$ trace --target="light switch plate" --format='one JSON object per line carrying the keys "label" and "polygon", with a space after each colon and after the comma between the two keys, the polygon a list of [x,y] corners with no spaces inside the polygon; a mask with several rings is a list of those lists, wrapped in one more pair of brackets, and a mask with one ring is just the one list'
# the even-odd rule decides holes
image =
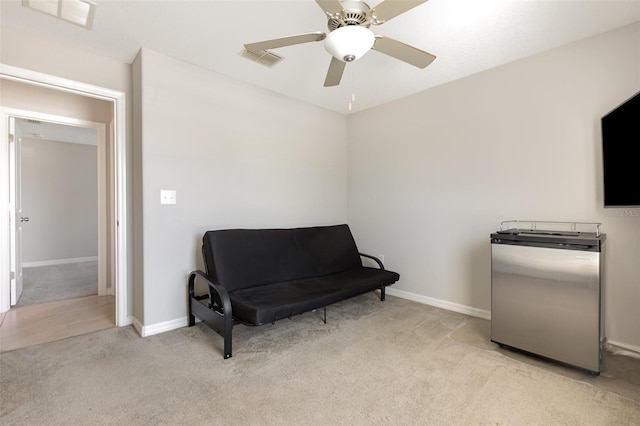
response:
{"label": "light switch plate", "polygon": [[174,190],[161,190],[160,193],[160,204],[171,205],[177,204],[176,203],[176,191]]}

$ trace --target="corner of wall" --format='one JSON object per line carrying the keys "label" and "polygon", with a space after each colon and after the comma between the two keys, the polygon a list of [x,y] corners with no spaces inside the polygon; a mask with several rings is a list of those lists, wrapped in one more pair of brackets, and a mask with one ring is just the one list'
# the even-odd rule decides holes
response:
{"label": "corner of wall", "polygon": [[[132,149],[132,198],[133,224],[132,228],[133,236],[133,304],[134,326],[142,336],[144,320],[144,271],[143,267],[144,261],[143,234],[143,212],[142,193],[143,189],[142,178],[142,104],[142,61],[143,49],[140,49],[131,65],[132,78],[133,136],[131,141]],[[142,324],[136,318],[143,318]]]}
{"label": "corner of wall", "polygon": [[143,325],[137,318],[133,317],[132,325],[141,337],[146,337],[154,335],[181,328],[188,326],[188,318],[186,317],[179,318],[172,320],[150,325]]}

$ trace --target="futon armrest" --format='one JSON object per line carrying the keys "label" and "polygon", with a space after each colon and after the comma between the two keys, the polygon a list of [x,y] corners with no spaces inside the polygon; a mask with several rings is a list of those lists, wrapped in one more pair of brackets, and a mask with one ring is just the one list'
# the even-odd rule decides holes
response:
{"label": "futon armrest", "polygon": [[381,260],[378,258],[374,256],[362,253],[359,253],[360,256],[374,260],[378,265],[380,270],[381,269],[383,270],[385,269],[383,264]]}
{"label": "futon armrest", "polygon": [[196,270],[191,272],[189,279],[189,295],[193,298],[198,298],[195,294],[195,283],[197,278],[204,280],[208,287],[210,306],[211,309],[222,314],[227,314],[230,319],[232,316],[232,312],[230,299],[226,290],[222,285],[213,282],[210,277],[200,270]]}
{"label": "futon armrest", "polygon": [[[188,284],[189,300],[188,306],[189,312],[189,326],[194,326],[196,317],[201,320],[210,327],[224,337],[224,359],[232,357],[232,330],[234,323],[232,312],[231,303],[226,289],[221,285],[212,281],[211,278],[202,271],[197,270],[190,273]],[[197,279],[203,280],[208,284],[209,302],[208,306],[202,302],[206,297],[195,295],[195,284]]]}

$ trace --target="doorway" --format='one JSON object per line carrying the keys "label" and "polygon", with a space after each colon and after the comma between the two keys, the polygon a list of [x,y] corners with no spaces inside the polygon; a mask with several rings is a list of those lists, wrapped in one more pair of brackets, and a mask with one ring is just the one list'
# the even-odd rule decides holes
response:
{"label": "doorway", "polygon": [[11,307],[21,307],[36,304],[96,295],[107,295],[104,250],[100,249],[107,241],[99,241],[107,233],[99,228],[106,228],[105,213],[99,211],[99,197],[106,198],[104,177],[99,175],[99,162],[104,161],[104,124],[94,123],[76,125],[9,116],[10,178],[10,204],[13,208],[11,216]]}
{"label": "doorway", "polygon": [[[64,96],[75,96],[87,103],[93,99],[107,101],[105,104],[110,112],[111,121],[103,127],[106,138],[104,161],[98,161],[98,166],[103,168],[106,196],[97,198],[104,204],[98,207],[99,211],[105,213],[105,226],[101,227],[102,241],[109,241],[108,245],[102,244],[103,253],[109,261],[102,263],[107,266],[99,274],[105,276],[106,293],[114,295],[115,315],[115,326],[131,325],[132,320],[129,314],[128,301],[130,290],[128,286],[126,188],[125,109],[125,93],[14,67],[2,65],[0,75],[3,85],[2,107],[0,111],[0,164],[2,168],[0,175],[0,199],[3,207],[8,207],[9,169],[8,128],[10,115],[30,119],[91,127],[92,123],[65,122],[66,118],[41,113],[22,115],[11,110],[5,88],[12,83],[19,83],[25,87],[26,91],[44,88],[54,94],[45,98],[40,98],[45,102],[35,102],[39,106],[51,107],[51,99]],[[10,299],[10,227],[8,221],[0,225],[0,235],[2,242],[0,250],[0,322],[11,306]],[[15,216],[19,218],[30,216]]]}
{"label": "doorway", "polygon": [[115,326],[115,302],[106,271],[110,269],[108,263],[107,213],[106,139],[105,124],[26,111],[3,109],[8,121],[10,229],[11,239],[10,311],[4,315],[0,324],[0,351],[7,351]]}

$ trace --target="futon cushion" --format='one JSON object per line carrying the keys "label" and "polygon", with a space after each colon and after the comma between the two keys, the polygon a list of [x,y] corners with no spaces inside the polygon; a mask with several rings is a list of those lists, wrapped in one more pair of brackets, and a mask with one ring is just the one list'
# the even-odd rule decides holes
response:
{"label": "futon cushion", "polygon": [[335,303],[345,299],[369,292],[387,285],[391,285],[399,279],[399,274],[389,271],[359,266],[336,274],[281,282],[261,286],[254,288],[239,289],[229,293],[234,317],[247,324],[260,325],[296,315]]}
{"label": "futon cushion", "polygon": [[274,283],[339,273],[362,265],[354,239],[347,224],[331,226],[287,229],[240,229],[207,231],[203,237],[203,250],[207,273],[224,286],[228,292]]}

